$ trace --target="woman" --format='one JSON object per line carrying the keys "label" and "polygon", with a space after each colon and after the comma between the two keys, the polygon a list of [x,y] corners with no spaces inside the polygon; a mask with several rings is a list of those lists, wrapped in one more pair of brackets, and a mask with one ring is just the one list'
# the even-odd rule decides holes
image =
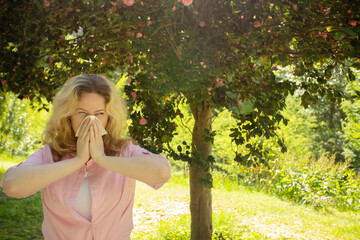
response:
{"label": "woman", "polygon": [[130,235],[133,228],[132,213],[136,180],[144,182],[156,189],[162,186],[170,177],[170,166],[168,161],[164,156],[155,155],[136,145],[126,138],[126,127],[127,111],[124,101],[117,92],[113,83],[101,76],[95,75],[80,75],[68,80],[53,101],[53,112],[44,131],[44,147],[35,152],[24,162],[7,170],[0,184],[7,196],[21,198],[34,194],[41,189],[42,195],[44,218],[42,226],[42,231],[46,240],[61,239],[98,239],[102,240],[113,239],[130,239]]}

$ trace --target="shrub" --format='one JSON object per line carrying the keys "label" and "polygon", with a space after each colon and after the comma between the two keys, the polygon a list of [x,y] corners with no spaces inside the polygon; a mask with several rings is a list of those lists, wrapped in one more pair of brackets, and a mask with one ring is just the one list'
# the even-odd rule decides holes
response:
{"label": "shrub", "polygon": [[31,105],[31,101],[28,99],[24,99],[20,100],[14,93],[0,91],[0,153],[4,152],[12,156],[17,155],[27,155],[35,149],[40,146],[41,140],[41,134],[44,129],[46,120],[50,114],[44,110],[38,111]]}
{"label": "shrub", "polygon": [[34,139],[31,135],[27,133],[29,129],[29,125],[26,120],[27,116],[25,109],[26,108],[25,103],[19,99],[18,100],[14,94],[1,92],[0,97],[1,101],[0,106],[2,110],[0,114],[0,130],[1,134],[0,141],[0,151],[8,151],[11,155],[20,154],[23,152],[28,152],[30,146],[34,143]]}
{"label": "shrub", "polygon": [[332,206],[342,210],[360,210],[360,179],[357,179],[353,170],[348,168],[348,164],[344,163],[335,163],[334,158],[329,158],[322,156],[314,162],[310,159],[297,162],[293,159],[289,157],[281,161],[275,161],[269,165],[269,169],[263,170],[268,172],[267,178],[263,179],[265,190],[275,194],[282,198],[303,204],[310,204],[314,206],[323,208],[328,206]]}

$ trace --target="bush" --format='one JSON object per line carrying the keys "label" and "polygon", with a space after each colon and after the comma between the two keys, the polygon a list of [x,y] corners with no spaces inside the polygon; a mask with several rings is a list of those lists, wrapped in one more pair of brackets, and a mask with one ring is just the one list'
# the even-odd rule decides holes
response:
{"label": "bush", "polygon": [[276,194],[282,198],[303,204],[310,204],[316,207],[322,208],[332,206],[342,210],[360,210],[360,179],[357,179],[353,170],[348,168],[348,164],[342,163],[335,163],[335,159],[322,156],[316,162],[311,159],[296,161],[289,156],[282,161],[275,161],[268,166],[270,168],[263,170],[269,174],[263,180],[266,191]]}
{"label": "bush", "polygon": [[19,100],[14,93],[0,91],[0,153],[6,153],[12,156],[17,155],[27,155],[35,149],[39,147],[41,142],[41,134],[44,129],[46,120],[50,114],[44,110],[38,111],[31,105],[31,101],[28,99]]}

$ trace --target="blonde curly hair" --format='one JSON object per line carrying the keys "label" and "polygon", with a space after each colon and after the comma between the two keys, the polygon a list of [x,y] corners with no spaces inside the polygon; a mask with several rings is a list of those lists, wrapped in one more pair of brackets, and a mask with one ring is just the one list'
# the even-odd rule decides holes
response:
{"label": "blonde curly hair", "polygon": [[75,112],[78,101],[83,93],[97,93],[105,98],[106,108],[109,118],[106,128],[108,134],[103,137],[105,150],[109,155],[115,154],[115,152],[120,151],[125,142],[130,141],[127,137],[127,126],[126,121],[128,116],[127,112],[127,108],[124,100],[116,89],[114,84],[105,77],[101,75],[79,75],[67,80],[53,100],[53,107],[52,114],[47,123],[43,136],[43,140],[44,144],[49,143],[52,149],[55,154],[54,159],[56,161],[60,160],[62,155],[66,153],[71,153],[76,151],[76,141],[75,134],[72,128],[71,121],[71,117]]}

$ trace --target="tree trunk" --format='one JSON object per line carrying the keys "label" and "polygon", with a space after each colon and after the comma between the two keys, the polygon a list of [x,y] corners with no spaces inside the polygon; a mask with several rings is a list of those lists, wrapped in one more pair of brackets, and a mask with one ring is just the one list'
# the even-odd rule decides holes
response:
{"label": "tree trunk", "polygon": [[[212,236],[212,204],[211,187],[200,182],[201,179],[206,179],[208,174],[210,174],[210,169],[205,170],[193,163],[189,165],[190,179],[190,200],[191,222],[191,240],[211,240]],[[208,129],[211,130],[211,107],[204,101],[200,110],[191,105],[190,105],[195,121],[192,140],[192,151],[201,153],[200,154],[201,161],[207,161],[208,156],[211,155],[212,146],[210,142],[205,142],[202,136],[204,135],[204,129]]]}

